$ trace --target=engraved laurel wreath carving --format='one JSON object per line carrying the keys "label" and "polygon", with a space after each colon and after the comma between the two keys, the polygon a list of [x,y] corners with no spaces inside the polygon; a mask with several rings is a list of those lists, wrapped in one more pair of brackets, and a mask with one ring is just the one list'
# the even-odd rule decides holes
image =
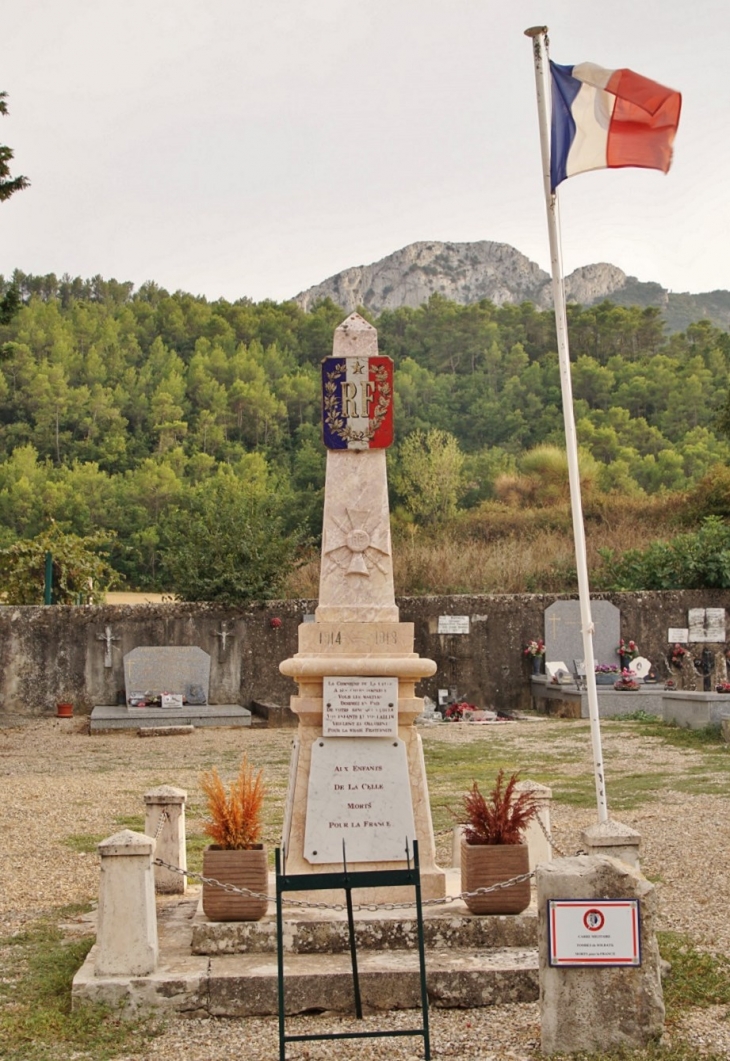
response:
{"label": "engraved laurel wreath carving", "polygon": [[343,362],[335,365],[333,371],[326,373],[323,402],[325,423],[332,434],[347,442],[368,442],[372,439],[388,413],[392,399],[392,389],[389,381],[387,369],[383,366],[374,366],[374,396],[376,403],[373,415],[369,420],[367,428],[358,431],[347,425],[337,409],[336,392],[337,385],[346,371],[346,366]]}

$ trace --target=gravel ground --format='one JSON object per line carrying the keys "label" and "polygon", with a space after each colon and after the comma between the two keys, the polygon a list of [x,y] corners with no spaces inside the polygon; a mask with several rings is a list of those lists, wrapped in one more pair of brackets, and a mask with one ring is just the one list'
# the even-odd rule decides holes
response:
{"label": "gravel ground", "polygon": [[[0,827],[4,856],[0,863],[0,935],[6,936],[51,908],[95,898],[98,887],[98,857],[79,849],[122,828],[144,813],[142,793],[163,783],[173,784],[188,790],[189,832],[199,827],[200,803],[198,780],[201,769],[218,762],[232,773],[244,747],[258,767],[264,765],[273,802],[283,800],[292,731],[199,730],[187,737],[139,739],[129,734],[88,737],[84,720],[43,719],[0,729]],[[642,833],[642,869],[660,888],[661,927],[690,934],[695,943],[730,952],[730,888],[724,856],[730,846],[730,820],[725,797],[709,794],[689,795],[666,786],[666,776],[690,776],[700,760],[696,753],[644,737],[632,738],[629,763],[624,732],[607,724],[602,735],[609,777],[622,772],[657,774],[663,798],[615,816]],[[432,1052],[435,1057],[459,1057],[461,1061],[520,1060],[539,1056],[539,1017],[537,1004],[522,1004],[467,1011],[431,1011]],[[248,1061],[267,1061],[279,1055],[275,1018],[238,1020],[190,1020],[174,1022],[139,1055],[129,1055],[122,1061],[223,1061],[241,1055]],[[338,1061],[422,1058],[422,1041],[417,1037],[354,1042],[290,1044],[287,1057],[313,1060],[337,1055]],[[691,1041],[699,1057],[710,1051],[730,1058],[730,1024],[726,1008],[693,1009],[667,1035]],[[580,830],[595,819],[594,811],[553,804],[552,818],[554,838],[568,854],[580,849]],[[568,760],[585,738],[585,728],[559,721],[565,736],[551,742],[551,752],[567,752],[560,773],[585,773],[585,762]],[[490,731],[453,726],[424,731],[424,741],[490,740]],[[510,725],[509,735],[516,759],[539,739],[535,722]],[[287,1021],[287,1031],[343,1030],[342,1018],[322,1016]],[[414,1012],[367,1017],[359,1029],[413,1027]],[[442,862],[450,851],[450,836],[438,839]]]}

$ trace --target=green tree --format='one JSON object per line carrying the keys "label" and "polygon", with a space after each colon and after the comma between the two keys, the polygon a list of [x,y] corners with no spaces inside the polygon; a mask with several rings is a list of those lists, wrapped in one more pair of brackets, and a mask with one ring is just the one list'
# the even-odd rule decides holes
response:
{"label": "green tree", "polygon": [[[15,155],[8,146],[0,145],[0,202],[8,199],[16,192],[28,187],[30,182],[25,176],[11,177],[9,164]],[[8,111],[6,100],[7,92],[0,92],[0,115],[7,115]]]}
{"label": "green tree", "polygon": [[31,540],[21,540],[0,551],[0,571],[6,604],[41,605],[44,601],[46,554],[50,553],[52,557],[53,587],[53,603],[62,605],[103,603],[106,591],[118,579],[108,560],[99,553],[109,547],[112,535],[99,533],[83,537],[63,533],[56,524]]}
{"label": "green tree", "polygon": [[302,543],[299,532],[285,534],[276,498],[271,494],[262,496],[260,491],[241,481],[231,472],[221,470],[216,476],[195,488],[185,508],[171,513],[162,530],[163,539],[160,550],[165,586],[184,600],[217,602],[230,606],[240,606],[253,601],[262,601],[276,596],[288,574],[293,568]]}
{"label": "green tree", "polygon": [[463,474],[464,456],[455,437],[447,432],[436,429],[424,432],[417,431],[408,436],[398,449],[396,465],[391,478],[394,488],[402,499],[406,508],[418,522],[444,522],[455,514],[458,502],[466,489]]}

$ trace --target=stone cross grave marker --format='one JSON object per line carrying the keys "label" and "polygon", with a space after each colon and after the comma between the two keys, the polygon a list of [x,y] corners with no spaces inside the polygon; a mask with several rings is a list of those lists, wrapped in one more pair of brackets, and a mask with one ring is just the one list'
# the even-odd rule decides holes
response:
{"label": "stone cross grave marker", "polygon": [[206,705],[208,700],[211,658],[209,654],[197,646],[165,646],[161,647],[137,647],[124,656],[125,693],[127,703],[146,694],[157,695],[164,693],[181,694],[189,705]]}
{"label": "stone cross grave marker", "polygon": [[[572,671],[574,660],[583,661],[584,654],[579,601],[561,600],[553,603],[545,611],[545,626],[546,662],[563,660]],[[610,602],[601,600],[592,600],[591,611],[595,629],[593,639],[595,664],[605,663],[619,665],[619,658],[616,651],[620,638],[620,610]]]}

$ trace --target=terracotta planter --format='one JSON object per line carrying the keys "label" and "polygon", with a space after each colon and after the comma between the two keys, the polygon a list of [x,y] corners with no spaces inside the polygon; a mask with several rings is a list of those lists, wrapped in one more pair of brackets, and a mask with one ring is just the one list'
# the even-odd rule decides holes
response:
{"label": "terracotta planter", "polygon": [[73,704],[66,702],[59,702],[57,705],[57,717],[66,718],[73,717]]}
{"label": "terracotta planter", "polygon": [[[262,845],[249,850],[230,850],[211,845],[203,851],[203,876],[242,888],[246,888],[265,895],[268,891],[268,868],[266,852]],[[267,900],[229,891],[203,882],[202,902],[205,915],[212,921],[251,921],[260,919],[266,914]]]}
{"label": "terracotta planter", "polygon": [[[529,872],[529,858],[527,844],[503,845],[474,845],[462,840],[461,849],[461,892],[470,892]],[[530,879],[481,895],[464,900],[470,912],[478,914],[516,914],[525,910],[530,904]]]}

